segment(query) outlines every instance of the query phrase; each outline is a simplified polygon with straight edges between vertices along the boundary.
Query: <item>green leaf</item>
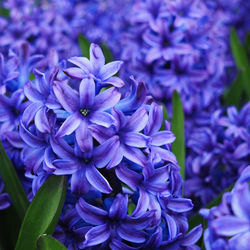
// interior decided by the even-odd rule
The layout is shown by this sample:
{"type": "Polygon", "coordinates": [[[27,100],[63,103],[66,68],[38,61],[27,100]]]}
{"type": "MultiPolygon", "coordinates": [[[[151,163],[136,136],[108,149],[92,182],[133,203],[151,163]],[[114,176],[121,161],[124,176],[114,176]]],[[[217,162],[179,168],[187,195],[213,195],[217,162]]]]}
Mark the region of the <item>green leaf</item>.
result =
{"type": "MultiPolygon", "coordinates": [[[[224,190],[213,200],[206,206],[204,207],[209,209],[216,206],[217,206],[221,203],[222,199],[224,193],[229,192],[233,189],[234,185],[233,183],[232,185],[227,188],[224,190]]],[[[202,223],[203,221],[203,217],[197,213],[198,214],[193,215],[189,220],[189,224],[190,228],[192,228],[202,223]]]]}
{"type": "Polygon", "coordinates": [[[224,104],[227,106],[234,105],[239,108],[242,100],[243,90],[243,80],[242,73],[238,73],[238,74],[235,79],[230,89],[227,90],[223,95],[224,104]]]}
{"type": "Polygon", "coordinates": [[[51,236],[49,235],[43,234],[45,235],[40,235],[37,241],[37,250],[67,250],[67,248],[60,242],[51,236]]]}
{"type": "Polygon", "coordinates": [[[83,56],[89,58],[89,53],[90,43],[81,33],[78,37],[78,42],[80,46],[81,50],[83,56]]]}
{"type": "Polygon", "coordinates": [[[36,242],[39,236],[40,235],[45,233],[48,234],[52,234],[54,231],[56,226],[64,203],[66,192],[66,183],[67,181],[65,176],[57,176],[53,175],[46,181],[38,191],[28,209],[22,224],[17,243],[15,250],[32,250],[36,249],[36,242]]]}
{"type": "Polygon", "coordinates": [[[106,64],[114,60],[114,58],[111,51],[110,50],[107,45],[103,42],[102,41],[101,46],[105,59],[105,62],[106,64]]]}
{"type": "Polygon", "coordinates": [[[172,102],[173,106],[173,115],[172,119],[171,128],[172,132],[176,135],[176,139],[172,144],[172,152],[176,155],[179,165],[181,168],[180,172],[183,179],[184,181],[185,177],[185,143],[184,122],[184,114],[181,100],[179,95],[177,91],[174,91],[173,96],[172,102]]]}
{"type": "Polygon", "coordinates": [[[239,71],[240,72],[242,73],[242,81],[244,85],[243,85],[248,97],[249,100],[250,98],[250,86],[249,82],[250,76],[250,67],[248,59],[247,53],[241,43],[239,39],[235,30],[236,29],[231,29],[231,47],[236,64],[239,71]]]}
{"type": "Polygon", "coordinates": [[[245,48],[248,53],[250,53],[250,33],[247,33],[246,37],[245,35],[245,48]]]}
{"type": "Polygon", "coordinates": [[[8,208],[3,210],[0,210],[0,240],[2,247],[2,249],[14,249],[17,239],[21,224],[21,219],[19,218],[17,213],[13,205],[8,208]]]}
{"type": "Polygon", "coordinates": [[[35,79],[35,75],[32,73],[31,72],[29,79],[29,80],[33,81],[35,79]]]}
{"type": "Polygon", "coordinates": [[[162,105],[163,111],[163,121],[160,131],[162,131],[166,129],[165,126],[165,120],[169,120],[168,111],[167,113],[166,106],[164,105],[162,105]]]}
{"type": "Polygon", "coordinates": [[[10,15],[10,10],[2,7],[0,5],[0,16],[8,18],[10,15]]]}
{"type": "Polygon", "coordinates": [[[0,173],[6,189],[8,193],[10,196],[12,203],[15,208],[18,215],[21,221],[22,221],[28,207],[29,203],[25,193],[16,173],[15,169],[12,163],[8,157],[0,141],[0,173]]]}
{"type": "Polygon", "coordinates": [[[128,214],[131,215],[135,208],[136,207],[135,204],[131,203],[130,205],[129,203],[128,210],[128,214]]]}

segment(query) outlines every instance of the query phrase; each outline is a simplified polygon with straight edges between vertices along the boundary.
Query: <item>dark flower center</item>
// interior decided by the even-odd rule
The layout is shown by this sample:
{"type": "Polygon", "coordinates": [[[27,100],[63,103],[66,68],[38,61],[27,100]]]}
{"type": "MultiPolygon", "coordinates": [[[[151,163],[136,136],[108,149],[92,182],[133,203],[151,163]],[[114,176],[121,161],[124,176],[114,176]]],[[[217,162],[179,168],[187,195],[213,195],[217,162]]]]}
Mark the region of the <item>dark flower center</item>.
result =
{"type": "Polygon", "coordinates": [[[178,68],[175,69],[175,73],[178,75],[183,75],[185,72],[183,69],[178,67],[178,68]]]}
{"type": "Polygon", "coordinates": [[[84,161],[85,164],[89,164],[91,160],[89,158],[85,158],[84,161]]]}
{"type": "Polygon", "coordinates": [[[181,10],[177,13],[181,16],[184,16],[185,12],[182,10],[181,10]]]}
{"type": "Polygon", "coordinates": [[[20,113],[18,109],[14,108],[12,108],[12,110],[14,114],[14,115],[18,116],[20,113]]]}
{"type": "Polygon", "coordinates": [[[79,111],[81,115],[85,117],[89,114],[89,110],[85,108],[80,108],[79,111]]]}

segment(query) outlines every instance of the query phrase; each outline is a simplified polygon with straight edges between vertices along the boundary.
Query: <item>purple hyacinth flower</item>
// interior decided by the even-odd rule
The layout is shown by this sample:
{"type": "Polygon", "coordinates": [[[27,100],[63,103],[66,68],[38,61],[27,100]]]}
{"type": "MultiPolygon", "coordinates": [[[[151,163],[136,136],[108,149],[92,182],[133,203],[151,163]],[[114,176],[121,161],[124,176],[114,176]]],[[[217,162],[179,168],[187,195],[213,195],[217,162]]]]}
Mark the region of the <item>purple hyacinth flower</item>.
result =
{"type": "Polygon", "coordinates": [[[98,89],[108,85],[112,85],[116,87],[122,87],[125,83],[118,77],[114,76],[119,70],[123,62],[121,61],[114,61],[109,63],[105,65],[105,58],[101,49],[98,45],[92,43],[90,47],[90,59],[82,57],[73,57],[67,60],[78,67],[74,67],[70,68],[64,70],[65,74],[73,78],[80,79],[88,78],[90,77],[94,79],[98,89]]]}
{"type": "Polygon", "coordinates": [[[87,151],[91,149],[92,138],[90,132],[88,128],[89,124],[97,124],[102,126],[109,127],[113,124],[115,120],[112,115],[111,115],[105,111],[115,106],[120,99],[120,94],[117,88],[112,87],[96,95],[96,88],[94,80],[91,78],[86,78],[81,81],[79,88],[79,93],[68,85],[67,82],[60,82],[56,81],[53,86],[54,92],[58,100],[62,106],[70,115],[63,123],[58,131],[56,136],[60,137],[76,132],[76,139],[79,146],[83,152],[87,151]]]}
{"type": "Polygon", "coordinates": [[[164,1],[160,0],[148,0],[144,1],[137,1],[133,7],[135,14],[132,18],[132,22],[139,23],[149,23],[150,27],[153,29],[157,29],[158,25],[158,17],[162,18],[170,16],[166,5],[164,1]]]}
{"type": "Polygon", "coordinates": [[[91,227],[87,225],[79,228],[76,225],[81,219],[76,210],[72,205],[65,205],[57,226],[53,235],[56,239],[63,243],[67,248],[67,249],[74,250],[79,249],[78,245],[82,240],[87,232],[91,227]]]}
{"type": "Polygon", "coordinates": [[[150,31],[146,32],[143,38],[147,44],[151,47],[148,51],[146,57],[146,61],[147,63],[151,63],[156,60],[163,58],[167,61],[167,60],[171,60],[173,59],[175,55],[184,55],[189,54],[192,49],[192,48],[189,44],[181,42],[183,41],[184,35],[183,31],[179,30],[174,30],[176,31],[170,32],[170,30],[169,25],[166,20],[160,20],[158,26],[159,27],[157,31],[158,33],[157,35],[153,34],[150,31]]]}
{"type": "Polygon", "coordinates": [[[91,148],[89,148],[87,152],[82,152],[79,145],[75,143],[74,151],[63,139],[55,140],[51,140],[51,145],[54,151],[61,159],[57,159],[53,161],[51,167],[54,174],[59,175],[72,175],[71,182],[71,192],[78,194],[86,194],[90,190],[91,186],[103,193],[109,193],[113,190],[108,182],[98,170],[100,168],[104,168],[111,160],[114,156],[116,150],[118,138],[114,136],[97,147],[93,148],[93,143],[90,144],[91,148]]]}
{"type": "Polygon", "coordinates": [[[250,136],[249,132],[245,130],[241,132],[241,137],[243,141],[237,146],[233,154],[234,158],[236,159],[240,159],[247,158],[250,154],[250,136]]]}
{"type": "Polygon", "coordinates": [[[29,80],[24,86],[24,92],[25,96],[29,99],[30,103],[28,107],[25,110],[23,114],[22,120],[26,127],[34,118],[34,122],[39,131],[43,133],[49,132],[49,129],[43,121],[46,120],[46,113],[48,109],[58,109],[62,107],[57,100],[53,92],[52,87],[53,80],[55,79],[57,72],[58,74],[58,69],[54,69],[48,76],[48,81],[45,76],[46,75],[37,70],[34,70],[34,74],[36,78],[34,82],[29,80]]]}
{"type": "Polygon", "coordinates": [[[117,105],[114,107],[119,110],[126,114],[131,114],[131,112],[135,112],[142,104],[144,104],[146,97],[146,93],[147,93],[145,85],[143,82],[139,82],[135,80],[133,76],[132,76],[128,79],[130,79],[131,90],[129,95],[121,99],[117,105]]]}
{"type": "Polygon", "coordinates": [[[44,169],[40,168],[36,174],[37,175],[32,175],[28,173],[26,173],[26,177],[32,180],[32,184],[31,189],[32,187],[32,191],[29,195],[29,200],[32,201],[35,196],[37,192],[48,178],[51,176],[51,171],[46,170],[49,168],[46,165],[45,167],[46,162],[44,165],[44,169]]]}
{"type": "Polygon", "coordinates": [[[185,195],[190,198],[192,197],[197,206],[205,205],[214,198],[215,198],[217,194],[229,186],[235,181],[242,170],[249,163],[250,145],[250,138],[249,134],[250,116],[249,102],[247,102],[238,113],[236,107],[231,107],[227,108],[227,115],[223,115],[223,110],[221,109],[215,110],[210,118],[208,119],[202,116],[197,116],[194,122],[195,126],[192,127],[187,134],[190,135],[187,141],[188,151],[189,152],[186,161],[186,170],[187,178],[185,182],[185,195]]]}
{"type": "Polygon", "coordinates": [[[243,132],[244,133],[250,125],[250,102],[247,102],[241,109],[239,113],[236,108],[237,107],[232,106],[228,108],[227,109],[227,117],[224,117],[220,118],[219,123],[221,125],[226,127],[225,135],[229,138],[232,134],[234,137],[241,136],[243,132]]]}
{"type": "Polygon", "coordinates": [[[202,230],[202,225],[199,225],[195,227],[186,234],[184,235],[178,235],[175,240],[168,242],[170,241],[162,241],[161,247],[158,249],[167,249],[171,250],[180,249],[192,249],[196,250],[200,249],[199,247],[194,244],[200,239],[200,238],[202,234],[203,228],[202,230]]]}
{"type": "Polygon", "coordinates": [[[51,172],[50,168],[51,162],[55,157],[51,148],[50,139],[55,136],[56,122],[56,116],[51,109],[44,114],[44,119],[41,126],[45,127],[48,129],[46,133],[42,133],[36,128],[34,124],[26,127],[21,120],[20,125],[20,135],[22,139],[26,144],[22,152],[22,156],[27,173],[37,174],[40,168],[42,167],[49,172],[51,172]]]}
{"type": "Polygon", "coordinates": [[[111,137],[115,136],[119,136],[118,146],[115,153],[115,156],[110,163],[107,168],[111,168],[117,166],[121,162],[124,157],[139,165],[144,166],[147,160],[146,157],[140,149],[141,148],[145,148],[150,137],[148,137],[139,132],[145,127],[148,120],[148,115],[145,107],[142,106],[135,112],[129,117],[124,115],[123,112],[117,109],[113,108],[111,112],[115,120],[114,125],[108,129],[104,127],[98,126],[91,126],[92,135],[100,143],[106,140],[111,137]]]}
{"type": "Polygon", "coordinates": [[[153,102],[150,106],[148,123],[147,124],[144,129],[144,134],[150,137],[147,150],[145,150],[146,152],[151,154],[152,160],[155,163],[160,161],[163,160],[171,162],[177,164],[177,161],[175,155],[169,150],[170,148],[166,146],[170,144],[175,140],[175,135],[170,131],[164,130],[166,131],[159,131],[161,128],[163,121],[163,112],[162,107],[153,102]]]}
{"type": "Polygon", "coordinates": [[[20,72],[17,80],[14,85],[13,81],[10,87],[9,85],[10,88],[14,88],[14,90],[19,88],[23,88],[24,84],[29,80],[30,75],[32,72],[34,67],[40,62],[43,57],[42,55],[34,54],[32,54],[31,49],[32,49],[30,44],[26,42],[23,42],[11,50],[10,55],[18,58],[18,67],[19,65],[18,71],[20,72]]]}
{"type": "Polygon", "coordinates": [[[7,131],[5,134],[6,140],[3,141],[3,145],[8,156],[14,164],[14,166],[18,169],[22,169],[23,167],[22,154],[22,150],[26,145],[26,144],[22,139],[19,131],[7,131]]]}
{"type": "Polygon", "coordinates": [[[19,124],[21,116],[25,109],[27,105],[28,104],[23,102],[25,98],[24,93],[23,95],[23,90],[19,89],[21,90],[17,90],[9,97],[0,94],[0,138],[4,140],[5,134],[6,132],[15,130],[19,124]]]}
{"type": "Polygon", "coordinates": [[[144,214],[148,209],[156,211],[155,215],[154,224],[156,224],[160,221],[161,215],[161,208],[157,198],[158,195],[170,195],[172,191],[170,188],[170,182],[169,180],[170,176],[170,172],[171,166],[166,166],[160,167],[156,169],[152,166],[145,166],[142,171],[143,171],[143,175],[140,174],[128,168],[125,164],[122,163],[116,167],[115,171],[118,178],[124,183],[134,190],[138,190],[139,194],[139,198],[136,207],[132,212],[132,216],[138,216],[144,214]]]}
{"type": "Polygon", "coordinates": [[[76,205],[76,209],[78,213],[83,220],[91,225],[95,225],[89,230],[85,236],[85,240],[80,246],[80,248],[84,248],[89,246],[93,246],[106,243],[110,243],[114,239],[121,241],[122,239],[133,243],[142,243],[146,241],[147,237],[147,233],[143,229],[147,228],[151,222],[155,211],[149,211],[140,216],[134,217],[127,215],[128,205],[128,196],[126,195],[118,194],[114,200],[111,206],[108,211],[102,209],[89,204],[81,198],[76,205]]]}
{"type": "Polygon", "coordinates": [[[175,1],[171,1],[167,2],[167,8],[171,13],[172,14],[176,16],[176,18],[174,24],[176,27],[185,26],[186,28],[191,26],[199,19],[205,15],[207,11],[206,7],[201,1],[191,0],[177,0],[175,1]]]}
{"type": "Polygon", "coordinates": [[[0,93],[1,95],[5,93],[6,87],[7,86],[11,83],[10,82],[18,77],[19,73],[17,70],[18,65],[18,61],[16,57],[9,58],[7,62],[4,61],[4,57],[0,52],[0,93]]]}
{"type": "Polygon", "coordinates": [[[175,55],[172,60],[170,69],[165,71],[166,75],[166,76],[163,83],[162,84],[167,87],[168,87],[172,90],[176,89],[180,92],[184,91],[187,94],[192,94],[199,84],[203,84],[204,80],[208,77],[208,73],[204,70],[200,69],[194,69],[195,58],[193,56],[189,55],[182,57],[178,55],[175,55]]]}

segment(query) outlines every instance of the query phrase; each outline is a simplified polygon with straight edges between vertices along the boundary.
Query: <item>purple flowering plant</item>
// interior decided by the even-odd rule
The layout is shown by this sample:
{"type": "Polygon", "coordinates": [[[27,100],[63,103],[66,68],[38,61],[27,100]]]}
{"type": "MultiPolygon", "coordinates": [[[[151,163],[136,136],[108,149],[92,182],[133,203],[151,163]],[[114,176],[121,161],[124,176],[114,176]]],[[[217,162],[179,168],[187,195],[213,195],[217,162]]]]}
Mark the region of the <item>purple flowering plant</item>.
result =
{"type": "MultiPolygon", "coordinates": [[[[51,175],[68,176],[68,190],[64,213],[70,213],[66,207],[71,205],[71,211],[78,215],[70,227],[72,231],[68,236],[66,232],[63,242],[68,247],[74,246],[81,249],[93,246],[116,248],[119,244],[123,248],[134,249],[152,247],[157,248],[170,246],[174,244],[185,248],[195,243],[200,237],[202,231],[200,226],[188,234],[187,214],[193,207],[192,201],[182,197],[182,181],[175,156],[171,151],[171,144],[176,138],[170,130],[161,130],[163,119],[162,107],[153,100],[146,98],[146,89],[143,83],[138,83],[135,79],[130,78],[134,85],[130,95],[124,96],[119,89],[125,84],[119,77],[114,76],[121,67],[122,61],[116,61],[105,64],[105,59],[102,51],[98,45],[90,44],[90,58],[78,57],[72,57],[67,61],[75,67],[64,68],[58,67],[44,73],[34,69],[35,80],[27,81],[25,85],[12,93],[8,89],[2,97],[2,111],[1,136],[3,143],[9,144],[13,151],[19,151],[18,158],[21,170],[29,182],[24,184],[29,200],[32,201],[41,186],[51,175]],[[66,239],[75,234],[75,243],[66,239]],[[81,232],[80,238],[76,235],[81,232]],[[132,106],[136,103],[137,107],[132,106]]],[[[66,225],[55,229],[55,236],[58,230],[68,230],[66,225]]],[[[13,154],[9,153],[11,159],[13,154]]]]}
{"type": "Polygon", "coordinates": [[[201,249],[231,249],[248,249],[249,233],[249,184],[250,140],[250,91],[248,83],[250,71],[249,58],[249,37],[245,35],[250,23],[246,11],[250,8],[249,4],[239,0],[233,0],[229,8],[225,8],[225,1],[217,0],[181,0],[91,1],[87,0],[39,1],[7,0],[0,3],[0,207],[0,249],[112,249],[116,250],[137,249],[201,249]],[[240,41],[234,29],[231,35],[232,58],[228,39],[230,26],[236,27],[240,41]],[[230,81],[236,76],[234,83],[230,87],[230,81]],[[233,191],[225,193],[229,186],[233,191]]]}

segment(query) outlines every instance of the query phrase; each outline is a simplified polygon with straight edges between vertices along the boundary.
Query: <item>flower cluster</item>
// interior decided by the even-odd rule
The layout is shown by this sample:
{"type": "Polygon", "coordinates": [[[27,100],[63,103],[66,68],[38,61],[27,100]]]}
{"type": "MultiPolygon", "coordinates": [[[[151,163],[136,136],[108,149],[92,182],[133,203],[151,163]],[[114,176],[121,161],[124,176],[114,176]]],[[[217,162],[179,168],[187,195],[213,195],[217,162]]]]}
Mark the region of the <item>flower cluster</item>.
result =
{"type": "Polygon", "coordinates": [[[248,4],[244,10],[239,3],[244,1],[234,1],[231,11],[223,9],[222,1],[178,0],[174,1],[160,0],[141,0],[134,4],[130,19],[131,28],[124,40],[124,49],[122,54],[122,58],[126,63],[126,70],[135,75],[139,80],[143,80],[146,84],[148,90],[156,99],[160,100],[166,104],[169,104],[174,90],[178,91],[182,98],[186,114],[190,115],[196,112],[208,108],[218,102],[219,96],[222,92],[227,82],[227,76],[226,71],[233,63],[229,52],[228,39],[230,25],[236,23],[232,20],[238,20],[247,19],[247,9],[249,10],[248,4]],[[229,18],[233,23],[228,23],[229,18]],[[241,12],[236,11],[240,8],[241,12]]]}
{"type": "Polygon", "coordinates": [[[216,110],[210,118],[210,116],[197,118],[196,123],[190,131],[190,135],[187,141],[187,148],[188,152],[186,170],[187,178],[185,185],[186,196],[195,198],[198,207],[205,205],[215,197],[223,190],[235,181],[243,169],[250,162],[250,138],[249,134],[250,128],[250,101],[243,106],[239,112],[237,111],[236,107],[232,106],[227,108],[227,115],[224,115],[223,109],[216,110]]]}
{"type": "Polygon", "coordinates": [[[44,74],[36,68],[33,72],[35,79],[27,81],[24,85],[17,84],[17,89],[8,89],[8,82],[3,83],[4,92],[0,96],[0,136],[11,159],[17,163],[18,171],[24,172],[25,178],[23,182],[31,200],[46,179],[51,175],[67,175],[69,185],[66,205],[55,234],[66,246],[85,249],[91,246],[128,249],[156,249],[172,247],[187,248],[193,246],[200,237],[202,232],[201,225],[188,232],[187,212],[193,209],[192,201],[182,197],[182,181],[176,159],[171,150],[171,144],[176,138],[170,130],[168,122],[163,120],[162,108],[150,97],[146,97],[145,85],[131,77],[131,91],[121,94],[120,88],[124,86],[124,81],[116,75],[122,65],[122,61],[115,61],[105,64],[105,59],[102,51],[98,45],[90,44],[90,58],[80,57],[69,57],[70,67],[49,67],[44,74]],[[167,130],[160,130],[164,123],[167,130]]]}
{"type": "MultiPolygon", "coordinates": [[[[13,47],[12,48],[7,56],[4,56],[4,54],[0,53],[0,58],[1,62],[0,67],[0,93],[3,94],[6,92],[13,92],[19,88],[23,88],[24,84],[29,80],[31,72],[34,67],[41,69],[45,69],[49,67],[48,60],[44,60],[43,55],[39,54],[33,54],[31,51],[32,49],[29,43],[24,41],[13,47]]],[[[52,55],[49,59],[52,59],[52,55]]]]}
{"type": "Polygon", "coordinates": [[[242,173],[235,185],[232,191],[224,194],[222,200],[221,204],[216,207],[211,208],[210,210],[206,209],[201,209],[200,214],[208,220],[208,227],[205,231],[204,236],[204,240],[206,249],[216,250],[214,249],[238,249],[247,250],[249,247],[249,241],[250,237],[249,228],[250,221],[249,217],[250,197],[249,185],[250,177],[250,166],[248,166],[242,173]]]}
{"type": "Polygon", "coordinates": [[[113,54],[116,58],[120,58],[122,49],[122,41],[124,37],[125,32],[127,32],[129,25],[129,17],[128,13],[130,13],[132,5],[138,0],[111,0],[107,1],[97,0],[92,0],[87,4],[85,6],[85,13],[86,11],[85,20],[85,27],[88,27],[81,32],[92,42],[98,43],[105,42],[111,50],[113,54]]]}
{"type": "Polygon", "coordinates": [[[72,56],[80,55],[80,49],[78,45],[78,38],[80,34],[84,34],[90,41],[99,43],[106,42],[116,55],[120,49],[120,42],[122,33],[126,28],[125,15],[133,1],[128,1],[125,3],[114,1],[102,1],[98,0],[90,1],[72,1],[66,0],[40,1],[39,5],[31,1],[18,0],[18,1],[9,0],[4,2],[3,6],[11,11],[9,17],[4,17],[0,16],[0,46],[1,52],[7,55],[10,48],[14,47],[25,41],[32,45],[32,53],[37,54],[54,54],[56,50],[56,56],[62,59],[72,56]]]}

